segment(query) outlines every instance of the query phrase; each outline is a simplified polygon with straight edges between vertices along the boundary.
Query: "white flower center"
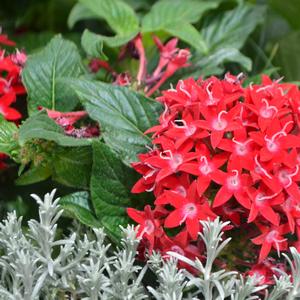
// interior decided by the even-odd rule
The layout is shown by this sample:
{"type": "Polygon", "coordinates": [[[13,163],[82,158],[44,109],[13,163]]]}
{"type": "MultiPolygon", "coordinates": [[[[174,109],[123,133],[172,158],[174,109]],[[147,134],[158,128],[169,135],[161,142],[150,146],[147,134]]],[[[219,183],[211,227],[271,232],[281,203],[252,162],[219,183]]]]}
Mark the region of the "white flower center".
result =
{"type": "Polygon", "coordinates": [[[149,219],[146,219],[144,223],[144,232],[150,235],[154,232],[155,228],[155,226],[153,222],[149,219]]]}
{"type": "Polygon", "coordinates": [[[227,179],[227,185],[228,189],[233,190],[238,190],[240,187],[240,180],[238,175],[238,171],[236,170],[231,171],[235,173],[235,175],[231,176],[230,175],[227,179]]]}
{"type": "Polygon", "coordinates": [[[195,217],[197,213],[197,208],[195,204],[193,203],[189,203],[187,204],[183,207],[183,209],[184,219],[189,218],[191,219],[195,217]]]}
{"type": "Polygon", "coordinates": [[[220,131],[225,129],[227,127],[228,123],[224,118],[222,120],[222,115],[228,113],[225,111],[221,111],[218,115],[216,119],[213,120],[212,125],[213,129],[218,130],[220,131]]]}

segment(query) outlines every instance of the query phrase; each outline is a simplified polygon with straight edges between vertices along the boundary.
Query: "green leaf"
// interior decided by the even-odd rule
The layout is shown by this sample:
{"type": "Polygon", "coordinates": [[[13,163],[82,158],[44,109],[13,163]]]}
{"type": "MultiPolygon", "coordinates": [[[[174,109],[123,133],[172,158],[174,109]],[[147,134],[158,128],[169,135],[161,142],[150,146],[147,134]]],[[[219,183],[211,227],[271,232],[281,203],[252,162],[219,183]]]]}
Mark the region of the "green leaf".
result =
{"type": "Polygon", "coordinates": [[[179,23],[181,24],[186,23],[194,23],[198,21],[202,16],[205,12],[218,6],[219,1],[209,1],[187,0],[184,1],[180,0],[162,0],[155,3],[152,7],[149,13],[143,18],[142,23],[142,32],[149,32],[161,30],[171,27],[179,23]]]}
{"type": "Polygon", "coordinates": [[[137,160],[136,155],[144,151],[146,145],[150,143],[150,138],[144,134],[145,131],[156,124],[161,110],[161,105],[157,102],[147,98],[142,94],[129,90],[128,88],[115,86],[103,83],[84,80],[70,80],[69,83],[78,95],[81,101],[91,118],[99,122],[101,129],[101,134],[108,146],[118,153],[120,158],[128,164],[137,160]]]}
{"type": "Polygon", "coordinates": [[[210,17],[206,22],[202,31],[202,35],[208,46],[211,52],[224,48],[232,48],[241,49],[245,42],[248,37],[258,24],[263,21],[265,11],[265,7],[260,5],[241,4],[234,9],[225,13],[221,13],[217,16],[212,19],[210,17]]]}
{"type": "Polygon", "coordinates": [[[225,63],[232,62],[238,63],[248,71],[250,71],[252,67],[252,62],[249,58],[245,56],[238,50],[234,48],[224,48],[218,50],[214,53],[208,56],[203,58],[197,62],[194,66],[195,72],[189,74],[189,76],[197,77],[202,76],[207,77],[207,76],[219,74],[223,72],[223,68],[219,68],[225,63]]]}
{"type": "Polygon", "coordinates": [[[52,172],[52,170],[50,166],[48,165],[39,165],[39,166],[31,168],[15,180],[15,184],[18,185],[27,185],[43,181],[47,179],[51,176],[52,172]]]}
{"type": "Polygon", "coordinates": [[[86,225],[93,227],[98,227],[102,224],[96,219],[89,197],[89,193],[85,191],[80,191],[82,192],[76,192],[65,196],[61,198],[59,202],[60,204],[64,209],[66,211],[72,215],[73,215],[81,222],[86,225]]]}
{"type": "Polygon", "coordinates": [[[86,147],[64,148],[61,147],[56,151],[52,160],[53,171],[52,178],[56,181],[62,184],[73,187],[86,189],[89,185],[91,172],[92,162],[92,151],[91,147],[86,147]]]}
{"type": "Polygon", "coordinates": [[[83,48],[87,54],[93,57],[99,57],[103,59],[108,59],[105,55],[102,50],[103,48],[103,43],[112,48],[121,46],[122,45],[126,43],[136,36],[137,32],[138,31],[133,31],[132,33],[122,36],[123,35],[118,35],[111,37],[109,37],[98,34],[91,32],[87,29],[83,32],[81,43],[83,48]]]}
{"type": "Polygon", "coordinates": [[[0,114],[0,153],[4,153],[10,156],[14,155],[18,148],[18,144],[17,139],[18,129],[16,125],[12,122],[9,122],[4,119],[0,114]]]}
{"type": "Polygon", "coordinates": [[[39,52],[28,57],[28,59],[22,73],[22,78],[28,94],[28,104],[29,112],[31,113],[37,110],[38,106],[40,106],[61,111],[68,111],[73,109],[77,103],[77,99],[65,86],[57,85],[58,78],[66,77],[67,78],[76,78],[83,73],[83,68],[81,62],[81,58],[78,52],[76,45],[72,42],[65,40],[59,35],[57,35],[50,41],[44,49],[39,52]]]}
{"type": "Polygon", "coordinates": [[[56,124],[54,120],[50,119],[45,111],[34,114],[26,120],[20,127],[19,132],[19,142],[22,146],[28,141],[32,139],[42,139],[46,140],[53,141],[59,145],[68,147],[79,146],[85,146],[91,144],[92,139],[88,138],[76,138],[69,136],[65,135],[63,128],[56,124]]]}
{"type": "Polygon", "coordinates": [[[119,0],[78,0],[82,4],[92,12],[99,17],[105,20],[112,29],[118,34],[122,36],[129,34],[138,29],[139,25],[138,19],[133,9],[128,5],[124,2],[119,0]]]}
{"type": "Polygon", "coordinates": [[[68,26],[71,30],[77,22],[82,20],[89,19],[93,19],[98,17],[99,16],[90,10],[84,5],[80,3],[76,3],[72,9],[68,18],[68,26]]]}
{"type": "Polygon", "coordinates": [[[81,39],[81,43],[83,48],[88,55],[94,57],[99,57],[102,59],[107,60],[107,57],[104,55],[103,50],[103,39],[98,35],[93,33],[86,29],[85,29],[82,35],[81,39]]]}
{"type": "Polygon", "coordinates": [[[123,225],[126,226],[129,222],[126,212],[126,207],[138,204],[142,204],[140,200],[135,204],[131,203],[133,197],[130,193],[131,188],[137,179],[136,173],[130,168],[124,165],[106,145],[100,142],[93,142],[93,164],[90,188],[93,206],[98,219],[101,221],[102,225],[112,233],[118,235],[119,231],[119,225],[123,225]]]}
{"type": "Polygon", "coordinates": [[[300,63],[299,59],[300,47],[300,31],[295,31],[285,37],[279,41],[279,45],[277,53],[274,61],[274,65],[280,67],[280,74],[283,75],[286,81],[295,81],[300,80],[300,63]]]}
{"type": "Polygon", "coordinates": [[[178,37],[191,45],[201,52],[206,54],[207,50],[207,46],[201,35],[191,24],[199,21],[202,16],[205,12],[218,6],[219,1],[207,1],[187,0],[183,1],[179,0],[162,0],[155,3],[149,13],[142,19],[142,32],[164,31],[178,37]]]}
{"type": "Polygon", "coordinates": [[[206,44],[203,38],[196,28],[192,25],[188,23],[178,23],[171,26],[165,27],[165,31],[169,33],[169,34],[177,37],[189,44],[191,45],[200,52],[205,53],[207,53],[208,49],[206,44]]]}

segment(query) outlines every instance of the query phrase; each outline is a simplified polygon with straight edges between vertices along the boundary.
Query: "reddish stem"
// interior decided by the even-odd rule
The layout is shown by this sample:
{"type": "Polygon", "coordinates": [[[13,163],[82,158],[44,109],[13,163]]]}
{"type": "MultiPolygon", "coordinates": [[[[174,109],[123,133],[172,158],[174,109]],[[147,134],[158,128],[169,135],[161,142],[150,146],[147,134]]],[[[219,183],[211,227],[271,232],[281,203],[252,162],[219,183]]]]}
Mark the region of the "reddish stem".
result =
{"type": "Polygon", "coordinates": [[[139,68],[137,76],[137,80],[139,85],[140,85],[144,78],[146,74],[146,66],[147,62],[146,58],[145,51],[142,41],[142,38],[140,34],[134,39],[134,44],[138,52],[139,56],[140,63],[139,64],[139,68]]]}

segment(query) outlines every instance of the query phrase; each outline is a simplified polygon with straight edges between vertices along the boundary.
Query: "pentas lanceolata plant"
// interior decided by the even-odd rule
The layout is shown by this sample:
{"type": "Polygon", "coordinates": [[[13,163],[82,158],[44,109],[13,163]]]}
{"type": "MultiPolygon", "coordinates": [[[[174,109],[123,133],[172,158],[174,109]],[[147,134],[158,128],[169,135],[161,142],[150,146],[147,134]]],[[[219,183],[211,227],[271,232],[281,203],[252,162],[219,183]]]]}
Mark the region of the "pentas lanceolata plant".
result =
{"type": "Polygon", "coordinates": [[[268,274],[262,283],[266,283],[272,279],[274,265],[280,268],[273,259],[267,257],[275,252],[279,254],[293,244],[300,251],[300,193],[298,185],[300,180],[299,164],[300,160],[299,150],[300,146],[299,126],[300,106],[300,93],[296,85],[271,80],[268,76],[262,76],[262,85],[251,84],[245,88],[242,87],[242,75],[234,76],[227,73],[222,81],[213,76],[205,80],[188,79],[179,81],[176,87],[162,92],[162,96],[157,99],[166,107],[159,120],[159,125],[147,130],[146,134],[152,133],[153,148],[148,153],[139,155],[139,162],[131,164],[142,176],[132,189],[133,193],[151,192],[155,195],[154,209],[147,205],[142,212],[128,207],[128,215],[139,224],[139,234],[142,238],[141,248],[160,250],[165,255],[171,250],[191,258],[201,257],[203,246],[198,240],[198,232],[202,230],[200,221],[220,217],[224,220],[230,220],[233,226],[227,226],[226,231],[235,228],[249,233],[248,238],[254,245],[254,254],[257,250],[257,265],[253,266],[251,273],[268,274]]]}
{"type": "MultiPolygon", "coordinates": [[[[22,116],[20,112],[11,106],[17,101],[17,97],[26,93],[25,89],[21,82],[21,77],[20,77],[22,69],[26,61],[26,54],[17,50],[16,53],[10,54],[6,54],[5,50],[1,48],[1,45],[11,46],[15,46],[14,42],[8,39],[7,35],[0,34],[0,113],[6,120],[11,121],[18,122],[22,116]]],[[[6,168],[6,165],[4,161],[7,155],[0,153],[0,170],[6,168]]]]}

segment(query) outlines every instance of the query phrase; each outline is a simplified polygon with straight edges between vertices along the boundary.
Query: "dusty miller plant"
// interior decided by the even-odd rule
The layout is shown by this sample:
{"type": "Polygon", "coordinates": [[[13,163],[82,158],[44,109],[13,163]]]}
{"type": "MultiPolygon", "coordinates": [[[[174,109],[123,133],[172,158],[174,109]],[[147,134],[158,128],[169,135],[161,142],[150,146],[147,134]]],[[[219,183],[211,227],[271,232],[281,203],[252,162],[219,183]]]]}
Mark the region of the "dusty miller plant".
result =
{"type": "Polygon", "coordinates": [[[257,286],[259,278],[252,277],[244,278],[236,273],[223,270],[213,271],[213,263],[223,249],[228,243],[230,239],[224,240],[222,230],[227,224],[218,220],[202,222],[203,231],[200,235],[206,246],[207,258],[205,264],[197,259],[193,261],[174,252],[170,252],[171,259],[165,260],[157,253],[153,253],[143,268],[136,261],[136,257],[139,240],[136,235],[136,230],[131,226],[122,229],[123,235],[119,248],[113,251],[111,245],[106,242],[103,229],[94,229],[83,236],[73,233],[61,239],[57,238],[57,223],[63,212],[59,205],[59,199],[54,199],[55,191],[45,195],[43,200],[36,195],[32,195],[39,205],[39,220],[29,220],[28,225],[28,230],[22,230],[22,219],[17,217],[15,212],[8,214],[7,218],[0,223],[0,299],[10,300],[61,299],[93,299],[129,299],[135,300],[144,299],[171,300],[203,299],[207,300],[216,299],[248,300],[257,299],[273,300],[280,299],[298,299],[300,292],[300,256],[295,248],[291,248],[292,259],[285,255],[292,271],[293,285],[289,275],[281,271],[281,278],[275,278],[275,284],[272,290],[268,291],[266,286],[257,286]],[[183,269],[177,269],[177,260],[181,260],[198,270],[199,276],[194,275],[183,269]],[[156,282],[146,288],[142,281],[148,272],[152,272],[156,277],[156,282]]]}

